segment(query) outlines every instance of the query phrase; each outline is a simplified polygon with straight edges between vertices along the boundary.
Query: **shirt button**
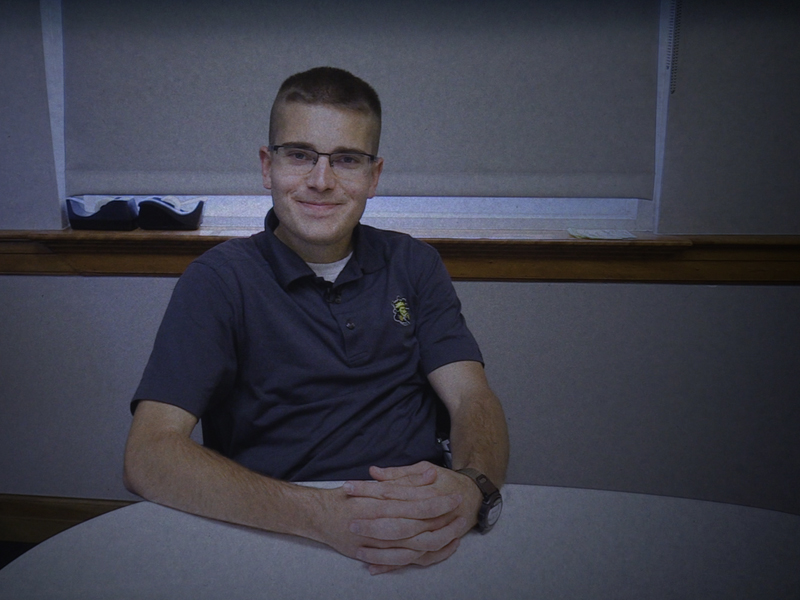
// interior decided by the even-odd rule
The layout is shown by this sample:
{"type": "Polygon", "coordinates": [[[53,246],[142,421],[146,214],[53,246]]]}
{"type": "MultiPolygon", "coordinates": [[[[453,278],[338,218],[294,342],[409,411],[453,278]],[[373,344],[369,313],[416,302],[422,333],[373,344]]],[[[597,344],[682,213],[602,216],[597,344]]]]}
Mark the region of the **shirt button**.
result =
{"type": "Polygon", "coordinates": [[[352,330],[354,330],[356,326],[355,322],[351,319],[347,321],[346,324],[347,329],[352,330]]]}

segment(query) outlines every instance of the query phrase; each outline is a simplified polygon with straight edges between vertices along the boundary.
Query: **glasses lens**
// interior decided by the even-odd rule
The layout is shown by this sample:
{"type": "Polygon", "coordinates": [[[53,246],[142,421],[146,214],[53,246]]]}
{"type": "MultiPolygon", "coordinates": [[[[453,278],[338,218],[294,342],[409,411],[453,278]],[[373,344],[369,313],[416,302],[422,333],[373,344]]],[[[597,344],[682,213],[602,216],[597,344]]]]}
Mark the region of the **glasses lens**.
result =
{"type": "Polygon", "coordinates": [[[281,147],[277,149],[277,154],[283,165],[292,170],[298,172],[309,172],[317,160],[318,156],[315,151],[293,147],[281,147]]]}
{"type": "Polygon", "coordinates": [[[330,159],[332,167],[336,170],[347,171],[356,171],[363,170],[369,165],[370,161],[369,157],[367,155],[352,153],[335,153],[331,155],[330,159]]]}
{"type": "MultiPolygon", "coordinates": [[[[282,146],[274,149],[282,167],[293,173],[302,175],[311,171],[321,156],[315,151],[303,148],[282,146]]],[[[322,156],[329,159],[329,163],[336,175],[340,177],[351,178],[361,176],[367,172],[372,161],[370,156],[365,154],[340,152],[322,156]]]]}

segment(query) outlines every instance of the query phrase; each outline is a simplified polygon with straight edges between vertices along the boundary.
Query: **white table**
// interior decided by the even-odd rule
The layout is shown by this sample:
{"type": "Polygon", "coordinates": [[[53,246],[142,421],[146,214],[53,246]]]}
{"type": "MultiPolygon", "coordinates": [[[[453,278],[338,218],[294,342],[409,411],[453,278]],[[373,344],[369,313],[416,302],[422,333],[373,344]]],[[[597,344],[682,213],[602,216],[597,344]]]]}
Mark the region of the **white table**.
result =
{"type": "Polygon", "coordinates": [[[504,488],[505,506],[500,522],[490,534],[468,533],[453,558],[429,568],[412,568],[372,577],[363,565],[321,545],[293,537],[271,534],[200,518],[145,502],[102,515],[45,541],[0,571],[0,598],[9,600],[74,598],[84,600],[92,599],[161,598],[167,599],[346,598],[407,599],[628,598],[642,599],[679,598],[800,598],[800,516],[709,502],[616,492],[532,486],[509,485],[504,488]]]}

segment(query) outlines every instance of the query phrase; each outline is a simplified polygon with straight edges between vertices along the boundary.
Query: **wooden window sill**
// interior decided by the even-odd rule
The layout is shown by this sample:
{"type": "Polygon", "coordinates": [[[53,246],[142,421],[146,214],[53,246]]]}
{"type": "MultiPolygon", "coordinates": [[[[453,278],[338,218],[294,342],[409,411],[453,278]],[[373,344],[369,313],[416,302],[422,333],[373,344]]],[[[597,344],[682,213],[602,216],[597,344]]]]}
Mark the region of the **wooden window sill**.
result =
{"type": "MultiPolygon", "coordinates": [[[[572,238],[565,232],[542,232],[541,239],[519,240],[436,239],[428,241],[439,251],[453,279],[465,281],[544,281],[727,284],[800,284],[800,236],[708,235],[669,236],[643,235],[634,240],[589,240],[572,238]]],[[[210,248],[234,236],[221,230],[208,229],[192,232],[153,231],[111,232],[67,231],[0,231],[0,274],[108,276],[179,276],[192,260],[210,248]]]]}

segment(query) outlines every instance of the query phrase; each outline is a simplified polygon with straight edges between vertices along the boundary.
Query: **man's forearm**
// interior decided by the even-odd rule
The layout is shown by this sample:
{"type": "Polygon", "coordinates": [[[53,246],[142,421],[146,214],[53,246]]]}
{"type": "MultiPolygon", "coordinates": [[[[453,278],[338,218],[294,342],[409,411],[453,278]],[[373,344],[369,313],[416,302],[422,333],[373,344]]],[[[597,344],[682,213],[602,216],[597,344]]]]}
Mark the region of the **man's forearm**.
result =
{"type": "Polygon", "coordinates": [[[300,486],[264,477],[198,444],[178,432],[168,431],[143,435],[129,440],[125,460],[125,483],[130,490],[148,500],[198,515],[266,530],[318,539],[314,517],[321,512],[322,490],[300,486]]]}
{"type": "MultiPolygon", "coordinates": [[[[428,374],[429,381],[448,409],[451,423],[450,440],[454,470],[435,468],[436,474],[428,481],[417,482],[414,478],[427,471],[432,465],[422,464],[396,468],[371,470],[371,475],[381,483],[373,486],[360,484],[353,487],[351,494],[374,497],[427,497],[442,494],[458,494],[463,500],[452,514],[456,517],[463,517],[463,526],[456,535],[462,536],[477,522],[483,497],[481,492],[469,476],[453,472],[468,467],[485,474],[498,488],[504,484],[509,453],[508,432],[502,407],[489,386],[481,363],[473,361],[461,361],[444,365],[428,374]]],[[[374,536],[379,537],[385,532],[377,532],[374,536]]]]}
{"type": "Polygon", "coordinates": [[[384,559],[390,565],[433,560],[427,555],[430,550],[444,548],[454,537],[446,528],[434,533],[425,533],[441,520],[449,522],[447,517],[462,501],[457,494],[441,495],[419,503],[397,500],[350,496],[343,488],[321,489],[287,483],[260,475],[194,442],[189,436],[198,419],[182,409],[158,402],[142,401],[137,407],[126,448],[124,475],[126,487],[150,501],[202,516],[276,532],[301,536],[327,544],[344,555],[373,563],[384,559]],[[353,521],[392,520],[425,524],[399,547],[394,538],[377,540],[352,529],[353,521]],[[391,552],[375,557],[374,549],[391,548],[391,552]]]}
{"type": "Polygon", "coordinates": [[[468,467],[474,468],[483,473],[499,488],[505,481],[509,452],[508,433],[504,414],[499,402],[492,392],[489,396],[485,394],[469,402],[463,403],[451,415],[450,442],[451,446],[453,469],[457,470],[468,467]]]}
{"type": "Polygon", "coordinates": [[[435,390],[447,407],[450,418],[450,443],[454,470],[470,467],[482,472],[498,487],[504,484],[509,455],[509,442],[505,416],[500,402],[489,386],[482,364],[474,361],[464,361],[447,364],[429,374],[429,379],[435,390]]]}

